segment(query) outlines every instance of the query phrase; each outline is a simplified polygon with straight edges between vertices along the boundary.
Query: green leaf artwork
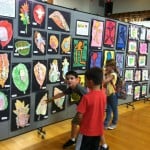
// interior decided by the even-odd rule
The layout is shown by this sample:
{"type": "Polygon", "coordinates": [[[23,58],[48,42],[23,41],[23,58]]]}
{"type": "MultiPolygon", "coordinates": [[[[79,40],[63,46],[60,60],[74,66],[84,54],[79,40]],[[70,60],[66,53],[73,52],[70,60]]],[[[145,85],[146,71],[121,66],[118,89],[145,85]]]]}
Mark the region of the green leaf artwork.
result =
{"type": "Polygon", "coordinates": [[[7,97],[4,93],[0,91],[0,111],[2,111],[6,109],[7,109],[8,105],[8,101],[7,97]]]}
{"type": "Polygon", "coordinates": [[[24,93],[25,93],[29,85],[29,74],[27,68],[24,64],[21,63],[17,65],[13,68],[12,72],[12,76],[13,82],[19,91],[23,92],[24,93]]]}
{"type": "Polygon", "coordinates": [[[15,42],[15,49],[16,47],[15,52],[17,52],[21,55],[23,56],[27,56],[30,52],[30,50],[31,44],[27,41],[19,41],[15,42]]]}

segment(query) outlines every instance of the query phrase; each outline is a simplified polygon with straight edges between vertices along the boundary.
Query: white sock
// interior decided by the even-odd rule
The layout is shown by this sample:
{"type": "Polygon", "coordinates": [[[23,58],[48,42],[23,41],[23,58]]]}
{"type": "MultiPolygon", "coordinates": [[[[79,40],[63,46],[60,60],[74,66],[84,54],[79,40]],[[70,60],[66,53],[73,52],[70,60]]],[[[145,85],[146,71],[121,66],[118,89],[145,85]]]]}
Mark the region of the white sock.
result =
{"type": "Polygon", "coordinates": [[[102,147],[107,148],[108,147],[107,144],[103,144],[102,147]]]}
{"type": "Polygon", "coordinates": [[[72,141],[75,141],[75,138],[71,138],[72,141]]]}

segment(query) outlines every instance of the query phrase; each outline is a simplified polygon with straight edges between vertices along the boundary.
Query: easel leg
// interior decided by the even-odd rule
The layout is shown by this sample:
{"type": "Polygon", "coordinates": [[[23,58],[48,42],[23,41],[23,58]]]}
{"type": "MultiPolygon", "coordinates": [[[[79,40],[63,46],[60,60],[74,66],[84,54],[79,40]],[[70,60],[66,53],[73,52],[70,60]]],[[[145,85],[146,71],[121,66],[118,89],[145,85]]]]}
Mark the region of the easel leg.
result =
{"type": "Polygon", "coordinates": [[[39,136],[40,135],[42,139],[45,139],[46,132],[43,130],[43,127],[39,127],[41,128],[37,128],[37,132],[39,136]]]}
{"type": "Polygon", "coordinates": [[[134,104],[133,104],[130,102],[126,103],[126,105],[127,109],[130,105],[134,111],[134,108],[135,110],[134,104]]]}
{"type": "Polygon", "coordinates": [[[150,98],[145,98],[144,101],[145,104],[147,101],[150,101],[150,98]]]}

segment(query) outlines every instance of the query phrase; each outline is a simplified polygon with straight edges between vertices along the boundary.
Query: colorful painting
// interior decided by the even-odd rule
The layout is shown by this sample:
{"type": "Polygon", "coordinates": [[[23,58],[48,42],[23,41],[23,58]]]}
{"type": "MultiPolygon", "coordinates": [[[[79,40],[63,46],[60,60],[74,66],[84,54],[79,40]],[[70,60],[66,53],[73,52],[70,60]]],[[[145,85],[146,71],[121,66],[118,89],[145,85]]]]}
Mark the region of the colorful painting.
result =
{"type": "Polygon", "coordinates": [[[13,50],[13,31],[14,33],[13,28],[13,23],[12,19],[8,19],[0,17],[0,49],[9,50],[13,50]]]}
{"type": "Polygon", "coordinates": [[[73,39],[73,43],[72,47],[73,51],[72,56],[72,68],[75,69],[86,69],[87,65],[88,49],[88,40],[84,39],[73,39]]]}
{"type": "Polygon", "coordinates": [[[120,75],[121,75],[121,72],[124,68],[124,53],[118,52],[116,52],[116,65],[120,75]]]}
{"type": "Polygon", "coordinates": [[[105,23],[105,28],[104,32],[105,30],[104,35],[104,46],[109,47],[114,47],[115,41],[116,27],[116,22],[111,20],[106,20],[105,23]]]}
{"type": "Polygon", "coordinates": [[[138,41],[136,40],[128,40],[128,47],[127,51],[130,53],[136,53],[138,48],[138,41]]]}
{"type": "Polygon", "coordinates": [[[141,81],[142,74],[140,73],[142,73],[140,69],[135,69],[134,76],[134,81],[137,82],[141,81]]]}
{"type": "Polygon", "coordinates": [[[12,103],[11,116],[11,131],[15,131],[21,129],[22,129],[29,126],[30,124],[30,97],[28,96],[24,97],[21,97],[16,99],[12,99],[12,103]]]}
{"type": "Polygon", "coordinates": [[[46,101],[48,98],[48,91],[39,91],[41,92],[37,92],[35,96],[35,113],[34,120],[37,121],[43,120],[48,118],[48,103],[46,101]]]}
{"type": "Polygon", "coordinates": [[[149,41],[150,41],[150,28],[146,28],[146,40],[149,41]]]}
{"type": "Polygon", "coordinates": [[[132,69],[125,69],[125,81],[134,81],[133,76],[134,78],[134,70],[132,69]]]}
{"type": "Polygon", "coordinates": [[[85,21],[77,20],[76,23],[76,35],[87,36],[89,35],[89,22],[85,21]]]}
{"type": "Polygon", "coordinates": [[[139,26],[132,24],[130,25],[129,26],[129,39],[138,40],[139,38],[139,26]]]}
{"type": "Polygon", "coordinates": [[[135,100],[139,100],[140,98],[141,91],[141,87],[138,83],[137,85],[134,85],[133,92],[133,98],[134,102],[135,100]]]}
{"type": "Polygon", "coordinates": [[[9,120],[9,113],[10,107],[9,109],[10,103],[10,91],[5,89],[6,90],[0,90],[0,122],[4,121],[9,120]]]}
{"type": "Polygon", "coordinates": [[[47,44],[48,42],[47,54],[58,54],[59,48],[59,42],[60,38],[59,40],[59,34],[51,34],[53,33],[50,34],[49,32],[48,36],[48,40],[47,44]]]}
{"type": "Polygon", "coordinates": [[[39,4],[36,3],[31,4],[33,5],[32,11],[33,9],[32,14],[32,26],[35,27],[44,29],[45,28],[45,24],[46,12],[46,7],[44,5],[37,3],[39,4]]]}
{"type": "Polygon", "coordinates": [[[63,34],[61,34],[60,48],[60,54],[70,55],[71,53],[71,44],[72,40],[71,35],[63,34]]]}
{"type": "Polygon", "coordinates": [[[135,59],[137,59],[136,55],[132,54],[127,54],[126,57],[126,67],[136,67],[137,65],[137,60],[135,59]]]}
{"type": "MultiPolygon", "coordinates": [[[[64,110],[65,108],[65,96],[63,96],[57,99],[54,99],[53,103],[52,101],[52,105],[51,112],[52,114],[57,113],[64,110]]],[[[59,85],[61,86],[54,86],[53,89],[53,96],[57,95],[58,94],[63,92],[63,91],[66,87],[63,85],[59,85]]]]}
{"type": "Polygon", "coordinates": [[[131,82],[126,82],[126,87],[127,95],[133,95],[133,83],[131,82]]]}
{"type": "Polygon", "coordinates": [[[13,63],[12,65],[12,69],[11,76],[12,74],[11,87],[11,97],[16,97],[29,94],[30,92],[31,73],[31,64],[29,63],[13,63]]]}
{"type": "Polygon", "coordinates": [[[97,20],[93,20],[92,23],[91,39],[91,44],[90,45],[92,49],[95,48],[101,49],[102,45],[102,41],[104,26],[104,22],[102,21],[97,20]]]}
{"type": "Polygon", "coordinates": [[[139,31],[140,34],[139,39],[145,41],[146,35],[146,27],[144,27],[140,26],[139,31]]]}
{"type": "Polygon", "coordinates": [[[19,16],[18,21],[18,35],[21,36],[26,37],[30,37],[32,34],[32,26],[31,21],[32,23],[31,18],[32,3],[31,1],[19,0],[19,6],[18,10],[19,8],[18,18],[19,16]]]}
{"type": "Polygon", "coordinates": [[[46,85],[47,79],[46,77],[47,73],[47,60],[33,60],[33,65],[32,69],[33,67],[32,78],[32,91],[36,91],[44,89],[46,89],[46,85]]]}
{"type": "Polygon", "coordinates": [[[149,75],[148,69],[142,69],[142,81],[148,81],[149,79],[148,75],[149,75]]]}
{"type": "Polygon", "coordinates": [[[117,40],[116,38],[116,49],[119,50],[125,50],[126,46],[127,38],[127,25],[118,23],[117,40]]]}
{"type": "Polygon", "coordinates": [[[69,56],[63,56],[61,62],[61,69],[62,67],[60,75],[61,81],[62,82],[63,81],[64,82],[66,78],[65,76],[66,74],[70,69],[71,65],[70,61],[71,61],[69,56]]]}
{"type": "Polygon", "coordinates": [[[60,76],[61,70],[60,72],[61,68],[59,67],[61,67],[60,63],[60,59],[54,58],[53,59],[49,59],[48,62],[48,70],[47,74],[48,72],[47,78],[48,76],[48,81],[47,79],[48,83],[55,83],[60,82],[60,76]]]}
{"type": "Polygon", "coordinates": [[[33,55],[45,55],[46,53],[46,47],[47,37],[47,33],[43,31],[35,30],[34,29],[33,36],[33,55]]]}
{"type": "Polygon", "coordinates": [[[85,75],[83,74],[78,74],[79,82],[82,86],[85,86],[85,75]]]}
{"type": "Polygon", "coordinates": [[[105,68],[106,61],[111,59],[115,59],[115,51],[113,50],[104,50],[103,52],[104,56],[103,65],[105,68]]]}
{"type": "Polygon", "coordinates": [[[11,58],[11,54],[9,53],[4,53],[0,52],[0,89],[7,88],[11,87],[10,86],[10,70],[11,58]]]}
{"type": "Polygon", "coordinates": [[[48,30],[53,30],[65,32],[70,32],[70,26],[71,16],[69,12],[67,12],[51,9],[49,7],[48,12],[48,30]]]}
{"type": "Polygon", "coordinates": [[[147,98],[148,88],[148,84],[147,83],[143,83],[141,86],[141,93],[140,98],[147,98]]]}
{"type": "Polygon", "coordinates": [[[139,55],[138,58],[138,66],[141,67],[145,67],[147,64],[147,56],[145,55],[139,55]]]}
{"type": "Polygon", "coordinates": [[[148,43],[143,41],[139,41],[139,54],[148,54],[148,43]]]}
{"type": "Polygon", "coordinates": [[[31,51],[32,45],[30,40],[20,39],[14,39],[14,48],[13,55],[14,57],[25,58],[30,58],[31,56],[31,51]]]}
{"type": "Polygon", "coordinates": [[[94,67],[98,67],[101,68],[102,66],[102,60],[103,62],[102,55],[103,57],[102,52],[103,51],[90,51],[90,66],[89,64],[90,68],[94,67]]]}

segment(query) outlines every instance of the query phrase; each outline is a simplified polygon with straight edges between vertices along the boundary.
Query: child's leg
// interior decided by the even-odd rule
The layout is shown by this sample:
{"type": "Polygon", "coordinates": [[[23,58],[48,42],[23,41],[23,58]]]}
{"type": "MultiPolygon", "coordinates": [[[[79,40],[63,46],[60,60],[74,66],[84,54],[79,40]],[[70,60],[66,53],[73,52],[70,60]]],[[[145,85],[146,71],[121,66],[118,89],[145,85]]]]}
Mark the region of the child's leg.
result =
{"type": "Polygon", "coordinates": [[[71,132],[71,139],[74,140],[77,138],[79,131],[79,125],[75,124],[72,123],[71,132]]]}
{"type": "Polygon", "coordinates": [[[100,149],[104,150],[108,150],[109,148],[106,142],[104,134],[101,136],[100,146],[101,148],[100,149]]]}
{"type": "Polygon", "coordinates": [[[71,135],[69,136],[71,136],[69,140],[63,145],[63,148],[66,148],[67,147],[75,144],[77,136],[78,136],[79,130],[79,121],[77,117],[77,116],[76,114],[72,120],[71,125],[71,135]]]}

